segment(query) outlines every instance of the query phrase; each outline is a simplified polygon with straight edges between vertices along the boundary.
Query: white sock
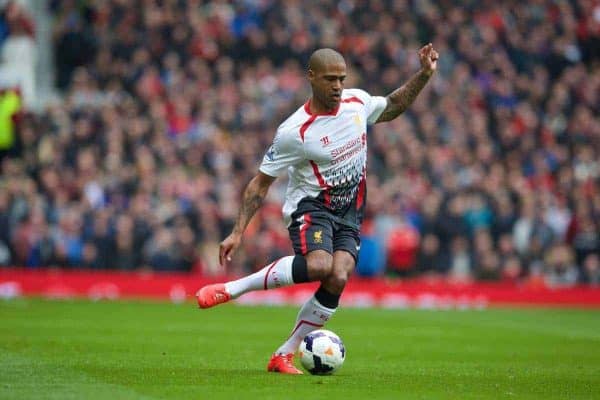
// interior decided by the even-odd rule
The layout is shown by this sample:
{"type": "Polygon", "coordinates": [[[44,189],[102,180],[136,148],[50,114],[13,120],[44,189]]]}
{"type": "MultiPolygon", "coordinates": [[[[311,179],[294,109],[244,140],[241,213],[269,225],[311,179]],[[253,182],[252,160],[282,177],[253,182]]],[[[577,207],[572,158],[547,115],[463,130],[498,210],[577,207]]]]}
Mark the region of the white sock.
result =
{"type": "Polygon", "coordinates": [[[277,260],[258,271],[243,278],[225,283],[225,289],[234,299],[247,292],[257,290],[265,290],[287,286],[293,284],[292,271],[292,264],[295,256],[287,256],[277,260]]]}
{"type": "Polygon", "coordinates": [[[303,338],[310,332],[314,330],[319,329],[324,326],[336,310],[324,306],[317,301],[313,295],[304,305],[303,305],[298,314],[295,326],[291,334],[283,345],[278,348],[276,352],[278,354],[287,354],[296,352],[303,338]]]}

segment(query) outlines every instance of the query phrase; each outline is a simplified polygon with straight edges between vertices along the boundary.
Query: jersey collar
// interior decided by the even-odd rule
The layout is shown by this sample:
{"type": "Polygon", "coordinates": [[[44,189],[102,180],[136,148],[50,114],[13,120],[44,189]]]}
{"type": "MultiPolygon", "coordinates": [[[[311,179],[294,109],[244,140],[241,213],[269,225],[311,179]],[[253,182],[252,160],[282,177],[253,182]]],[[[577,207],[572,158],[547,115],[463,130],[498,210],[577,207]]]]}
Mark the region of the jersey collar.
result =
{"type": "Polygon", "coordinates": [[[335,108],[328,112],[324,113],[312,113],[310,110],[310,99],[308,99],[306,103],[305,101],[304,108],[305,112],[309,115],[316,117],[317,116],[336,116],[340,107],[341,101],[340,102],[335,108]]]}

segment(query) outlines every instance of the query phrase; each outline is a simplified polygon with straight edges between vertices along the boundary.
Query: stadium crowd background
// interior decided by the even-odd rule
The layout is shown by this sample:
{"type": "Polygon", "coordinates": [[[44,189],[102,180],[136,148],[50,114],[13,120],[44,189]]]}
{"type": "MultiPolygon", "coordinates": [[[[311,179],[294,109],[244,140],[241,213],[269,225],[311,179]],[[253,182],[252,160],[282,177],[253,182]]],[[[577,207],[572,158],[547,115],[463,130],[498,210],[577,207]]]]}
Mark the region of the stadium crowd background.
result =
{"type": "MultiPolygon", "coordinates": [[[[17,111],[13,90],[0,90],[0,121],[5,136],[0,136],[0,265],[45,266],[123,270],[144,269],[220,274],[217,262],[218,243],[229,231],[236,216],[243,187],[253,175],[279,123],[311,94],[304,75],[307,57],[316,47],[333,47],[344,53],[350,69],[346,87],[359,87],[379,96],[389,93],[418,69],[417,48],[432,41],[441,55],[437,74],[412,107],[400,119],[371,128],[369,139],[368,204],[359,269],[359,274],[442,277],[455,280],[485,279],[566,285],[600,282],[600,2],[596,0],[550,1],[340,1],[318,2],[258,0],[254,1],[146,0],[66,1],[49,1],[54,21],[53,35],[56,83],[62,95],[42,112],[17,111]]],[[[229,271],[239,274],[260,268],[268,261],[292,251],[280,214],[286,180],[279,180],[250,227],[229,271]]],[[[16,18],[8,1],[0,16],[0,44],[20,35],[33,37],[35,28],[22,9],[16,18]]]]}

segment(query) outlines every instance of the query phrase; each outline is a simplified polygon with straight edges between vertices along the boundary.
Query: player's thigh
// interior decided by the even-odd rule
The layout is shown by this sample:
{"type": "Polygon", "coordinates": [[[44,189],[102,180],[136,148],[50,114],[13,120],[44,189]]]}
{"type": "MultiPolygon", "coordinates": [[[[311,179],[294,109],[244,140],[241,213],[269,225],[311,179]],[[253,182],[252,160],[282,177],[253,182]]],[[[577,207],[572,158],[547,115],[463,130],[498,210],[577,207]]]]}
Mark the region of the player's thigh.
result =
{"type": "Polygon", "coordinates": [[[346,250],[338,250],[334,252],[333,257],[332,270],[332,274],[336,276],[337,279],[343,280],[347,280],[354,270],[356,265],[355,257],[346,250]]]}
{"type": "Polygon", "coordinates": [[[345,250],[338,250],[334,252],[333,257],[332,271],[326,278],[322,280],[322,286],[331,293],[336,294],[340,294],[342,293],[351,274],[355,267],[356,263],[353,255],[345,250]]]}
{"type": "MultiPolygon", "coordinates": [[[[342,252],[352,257],[353,265],[356,265],[360,248],[360,234],[359,230],[348,226],[338,225],[333,234],[334,265],[335,263],[335,253],[342,252]]],[[[346,266],[347,257],[345,255],[343,258],[337,257],[340,259],[339,263],[343,262],[346,266]]]]}

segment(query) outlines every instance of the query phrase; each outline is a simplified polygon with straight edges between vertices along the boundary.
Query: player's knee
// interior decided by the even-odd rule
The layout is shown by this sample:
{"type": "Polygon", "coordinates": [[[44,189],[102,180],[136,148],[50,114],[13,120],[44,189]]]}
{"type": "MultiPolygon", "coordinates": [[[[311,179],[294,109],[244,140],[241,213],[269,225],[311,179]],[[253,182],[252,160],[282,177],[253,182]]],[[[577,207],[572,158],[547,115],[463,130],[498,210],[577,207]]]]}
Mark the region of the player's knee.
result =
{"type": "Polygon", "coordinates": [[[309,276],[310,280],[321,280],[331,275],[332,271],[332,258],[330,254],[323,252],[326,254],[313,255],[309,255],[306,260],[307,260],[307,264],[309,276]]]}
{"type": "Polygon", "coordinates": [[[350,271],[342,268],[334,269],[329,279],[330,284],[336,291],[341,293],[349,279],[350,275],[350,271]]]}
{"type": "Polygon", "coordinates": [[[349,254],[345,252],[337,252],[334,258],[335,261],[333,266],[331,275],[327,279],[327,285],[333,293],[341,293],[345,287],[355,266],[354,258],[349,254]]]}

